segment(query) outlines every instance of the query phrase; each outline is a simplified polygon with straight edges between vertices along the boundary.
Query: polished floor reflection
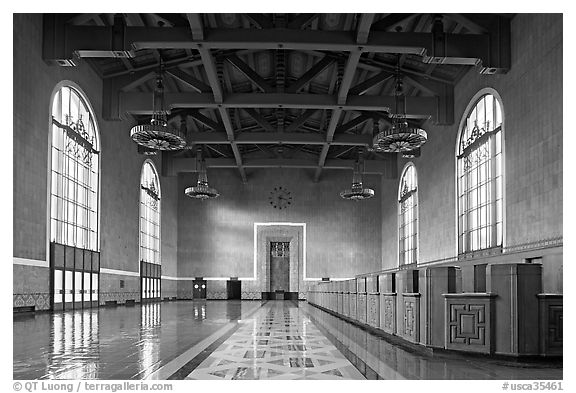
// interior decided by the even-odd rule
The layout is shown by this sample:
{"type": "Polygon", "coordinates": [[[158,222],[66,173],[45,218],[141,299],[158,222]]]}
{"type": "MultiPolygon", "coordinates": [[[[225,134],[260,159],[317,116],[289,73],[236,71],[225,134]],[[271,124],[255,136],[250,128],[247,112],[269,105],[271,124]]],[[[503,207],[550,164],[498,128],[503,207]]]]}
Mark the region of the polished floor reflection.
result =
{"type": "Polygon", "coordinates": [[[216,380],[239,379],[265,379],[269,380],[282,379],[364,379],[364,377],[318,329],[300,309],[297,303],[288,301],[270,301],[251,318],[241,322],[241,327],[217,348],[214,352],[186,377],[186,379],[212,379],[216,380]]]}
{"type": "Polygon", "coordinates": [[[260,302],[240,301],[181,301],[166,303],[150,303],[141,306],[93,309],[53,313],[41,313],[31,316],[14,316],[13,357],[13,379],[145,379],[160,368],[180,355],[187,349],[194,346],[243,315],[259,308],[260,302]]]}
{"type": "Polygon", "coordinates": [[[51,313],[14,317],[13,356],[13,379],[392,379],[562,379],[562,363],[529,363],[447,354],[419,354],[399,347],[354,325],[303,302],[279,301],[179,301],[125,307],[93,309],[84,311],[51,313]]]}
{"type": "Polygon", "coordinates": [[[359,370],[368,379],[454,380],[504,380],[523,379],[533,380],[538,379],[561,380],[563,373],[562,362],[525,362],[449,353],[420,354],[395,345],[384,339],[315,307],[305,304],[302,308],[310,316],[311,320],[359,370]]]}

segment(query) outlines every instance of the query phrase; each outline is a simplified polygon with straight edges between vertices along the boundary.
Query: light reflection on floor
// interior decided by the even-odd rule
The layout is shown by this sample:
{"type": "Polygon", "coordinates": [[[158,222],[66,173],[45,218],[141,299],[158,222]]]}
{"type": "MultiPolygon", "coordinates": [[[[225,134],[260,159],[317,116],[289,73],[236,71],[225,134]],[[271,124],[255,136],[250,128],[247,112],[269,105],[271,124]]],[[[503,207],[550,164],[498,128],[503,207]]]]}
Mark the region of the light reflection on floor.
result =
{"type": "Polygon", "coordinates": [[[295,303],[283,301],[274,301],[266,304],[261,311],[249,319],[241,321],[241,327],[225,341],[188,375],[185,379],[219,380],[254,379],[364,379],[355,367],[345,358],[301,311],[295,303]]]}
{"type": "Polygon", "coordinates": [[[153,303],[129,307],[105,308],[14,317],[13,356],[13,379],[145,379],[149,378],[250,379],[270,378],[279,379],[322,379],[326,378],[379,379],[562,379],[562,363],[526,363],[453,355],[423,355],[408,351],[368,332],[303,302],[273,301],[264,304],[254,301],[180,301],[164,303],[153,303]]]}
{"type": "Polygon", "coordinates": [[[140,306],[92,309],[14,317],[14,332],[13,373],[14,379],[142,379],[206,337],[222,326],[239,318],[241,314],[260,306],[260,302],[242,301],[184,301],[165,303],[151,303],[140,306]]]}

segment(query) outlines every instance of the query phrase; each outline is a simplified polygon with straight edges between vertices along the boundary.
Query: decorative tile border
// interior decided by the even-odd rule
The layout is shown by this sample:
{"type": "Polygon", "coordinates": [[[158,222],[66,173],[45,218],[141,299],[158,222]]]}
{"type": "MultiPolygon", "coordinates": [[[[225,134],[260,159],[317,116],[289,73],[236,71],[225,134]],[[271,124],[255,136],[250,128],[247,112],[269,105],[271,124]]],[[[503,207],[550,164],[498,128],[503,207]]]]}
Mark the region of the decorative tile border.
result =
{"type": "Polygon", "coordinates": [[[543,239],[535,241],[513,245],[509,245],[505,247],[503,251],[506,253],[513,252],[532,250],[542,248],[547,248],[561,246],[563,245],[563,236],[559,236],[553,238],[543,239]]]}
{"type": "Polygon", "coordinates": [[[50,293],[29,293],[27,294],[13,294],[13,307],[28,307],[32,306],[35,307],[35,310],[50,310],[50,293]]]}
{"type": "Polygon", "coordinates": [[[169,299],[176,298],[177,298],[178,295],[176,290],[172,290],[166,291],[162,290],[161,293],[161,297],[162,299],[167,298],[171,298],[169,299]]]}
{"type": "Polygon", "coordinates": [[[124,304],[128,300],[133,300],[136,302],[140,302],[140,293],[141,292],[136,291],[125,292],[100,292],[99,297],[99,303],[101,306],[106,304],[107,301],[115,301],[119,304],[124,304]]]}
{"type": "Polygon", "coordinates": [[[206,299],[211,300],[225,300],[229,297],[228,296],[227,292],[219,291],[212,291],[208,288],[207,290],[206,299]]]}
{"type": "Polygon", "coordinates": [[[242,291],[241,294],[241,299],[244,300],[261,300],[261,292],[249,291],[242,291]]]}

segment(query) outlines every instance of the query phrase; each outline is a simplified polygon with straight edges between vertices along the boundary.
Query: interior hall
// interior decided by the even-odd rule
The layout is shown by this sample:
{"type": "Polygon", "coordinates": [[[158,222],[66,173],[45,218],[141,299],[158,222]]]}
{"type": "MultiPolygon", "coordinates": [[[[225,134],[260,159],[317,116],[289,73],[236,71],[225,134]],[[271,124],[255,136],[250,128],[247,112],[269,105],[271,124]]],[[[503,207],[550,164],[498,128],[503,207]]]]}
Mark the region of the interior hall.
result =
{"type": "Polygon", "coordinates": [[[563,380],[563,14],[555,13],[54,13],[14,13],[13,18],[13,333],[12,379],[183,380],[290,379],[355,380],[563,380]]]}

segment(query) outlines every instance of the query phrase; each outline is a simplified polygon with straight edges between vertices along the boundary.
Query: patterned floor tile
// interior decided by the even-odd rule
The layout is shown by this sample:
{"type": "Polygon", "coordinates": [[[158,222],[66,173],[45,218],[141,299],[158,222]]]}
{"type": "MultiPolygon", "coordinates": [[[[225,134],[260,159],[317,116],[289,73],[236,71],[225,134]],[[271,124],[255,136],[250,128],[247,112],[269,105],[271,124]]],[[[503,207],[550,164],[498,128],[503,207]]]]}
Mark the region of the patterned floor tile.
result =
{"type": "Polygon", "coordinates": [[[240,379],[364,379],[363,375],[342,355],[299,308],[291,302],[268,302],[252,319],[241,321],[242,326],[225,341],[196,368],[185,379],[219,379],[223,380],[240,379]]]}

